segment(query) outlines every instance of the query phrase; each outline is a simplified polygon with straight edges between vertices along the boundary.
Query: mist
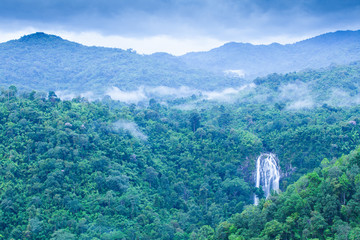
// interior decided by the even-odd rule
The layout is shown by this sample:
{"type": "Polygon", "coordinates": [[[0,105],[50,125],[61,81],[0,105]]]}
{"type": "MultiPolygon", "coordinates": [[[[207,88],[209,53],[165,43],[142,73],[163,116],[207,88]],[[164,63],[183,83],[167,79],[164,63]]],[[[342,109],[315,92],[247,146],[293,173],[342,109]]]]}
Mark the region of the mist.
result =
{"type": "Polygon", "coordinates": [[[111,87],[106,93],[106,95],[108,95],[114,100],[116,100],[127,103],[138,103],[140,102],[148,99],[144,90],[144,87],[141,87],[134,91],[128,91],[128,92],[120,90],[120,89],[116,87],[111,87]]]}
{"type": "Polygon", "coordinates": [[[312,95],[310,90],[308,84],[301,82],[296,82],[298,83],[293,83],[281,86],[279,90],[280,92],[279,96],[279,100],[287,103],[286,109],[290,110],[296,110],[308,108],[312,108],[315,106],[315,102],[312,95]]]}
{"type": "Polygon", "coordinates": [[[137,103],[147,101],[151,98],[162,99],[187,98],[194,95],[198,97],[197,100],[209,100],[223,102],[233,102],[240,97],[239,95],[240,93],[250,89],[255,88],[255,84],[248,84],[235,88],[228,88],[211,91],[206,91],[195,89],[190,88],[186,86],[182,86],[178,88],[174,88],[165,86],[150,87],[142,86],[136,90],[130,91],[123,91],[116,87],[111,88],[105,93],[108,95],[114,100],[118,100],[122,102],[129,103],[137,103]]]}
{"type": "Polygon", "coordinates": [[[251,84],[247,84],[239,87],[237,88],[228,88],[218,91],[203,91],[202,94],[204,99],[208,100],[212,100],[222,102],[228,102],[230,103],[235,101],[241,97],[240,93],[245,92],[252,89],[256,87],[256,85],[252,83],[251,84]]]}
{"type": "MultiPolygon", "coordinates": [[[[87,1],[81,0],[65,1],[55,0],[51,1],[35,0],[31,1],[25,0],[2,0],[0,11],[0,28],[10,32],[22,28],[34,28],[40,31],[49,30],[60,32],[65,30],[68,32],[93,34],[92,39],[99,35],[105,37],[109,36],[140,40],[144,38],[150,38],[162,36],[173,39],[183,39],[203,38],[223,42],[233,41],[270,43],[274,41],[283,41],[288,42],[295,39],[300,40],[307,36],[344,28],[359,29],[359,24],[360,3],[354,0],[344,1],[328,0],[324,8],[324,2],[319,0],[307,1],[289,1],[275,0],[270,3],[266,1],[230,0],[210,0],[204,1],[196,0],[183,2],[178,0],[160,1],[146,1],[142,0],[132,1],[87,1]]],[[[171,49],[176,50],[177,44],[172,44],[171,49]]]]}
{"type": "Polygon", "coordinates": [[[71,100],[78,97],[84,98],[90,101],[93,101],[98,100],[102,98],[102,96],[98,95],[97,96],[94,92],[90,91],[85,92],[81,93],[75,93],[65,90],[66,91],[59,90],[61,91],[56,91],[55,93],[57,96],[58,97],[63,100],[71,100]]]}
{"type": "Polygon", "coordinates": [[[360,94],[358,94],[351,96],[351,94],[350,93],[340,89],[335,88],[331,89],[330,99],[325,102],[330,105],[343,107],[346,106],[350,106],[360,104],[360,94]]]}
{"type": "Polygon", "coordinates": [[[131,136],[132,136],[143,141],[147,141],[148,136],[141,132],[139,129],[138,125],[134,122],[123,119],[121,119],[116,122],[112,124],[113,127],[115,131],[124,130],[129,132],[131,136]]]}
{"type": "Polygon", "coordinates": [[[293,110],[310,109],[325,103],[334,106],[350,106],[356,104],[360,104],[360,94],[353,95],[344,90],[335,88],[331,89],[327,92],[324,92],[319,95],[314,95],[316,91],[312,90],[315,87],[300,81],[294,83],[284,84],[279,87],[276,95],[269,89],[259,90],[256,85],[252,83],[233,88],[227,88],[210,91],[206,91],[183,86],[176,88],[165,86],[141,86],[135,90],[126,91],[114,86],[110,88],[102,94],[96,94],[90,91],[78,94],[67,91],[56,91],[57,96],[63,100],[70,100],[79,96],[90,101],[100,100],[107,96],[114,100],[129,104],[137,104],[141,103],[146,105],[151,98],[155,99],[161,104],[166,105],[168,100],[179,99],[181,98],[188,99],[187,103],[177,105],[173,107],[183,110],[191,110],[196,108],[203,100],[207,101],[227,103],[243,102],[247,102],[250,94],[252,101],[265,103],[271,101],[282,102],[286,104],[286,110],[293,110]],[[275,100],[268,100],[273,98],[275,95],[275,100]]]}

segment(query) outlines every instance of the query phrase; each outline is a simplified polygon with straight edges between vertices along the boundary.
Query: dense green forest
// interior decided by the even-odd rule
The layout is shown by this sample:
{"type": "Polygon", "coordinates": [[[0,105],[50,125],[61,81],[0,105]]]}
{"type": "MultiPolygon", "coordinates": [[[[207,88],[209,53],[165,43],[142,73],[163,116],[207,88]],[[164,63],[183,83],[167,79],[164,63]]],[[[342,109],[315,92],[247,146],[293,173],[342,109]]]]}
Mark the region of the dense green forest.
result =
{"type": "MultiPolygon", "coordinates": [[[[317,186],[322,186],[328,191],[331,199],[338,196],[341,204],[357,196],[353,185],[357,170],[350,174],[346,162],[348,158],[341,158],[336,174],[344,175],[349,183],[346,192],[341,186],[336,194],[327,186],[328,172],[334,172],[324,157],[332,163],[333,159],[348,153],[360,144],[360,109],[358,105],[341,107],[322,105],[317,107],[293,110],[280,103],[244,103],[240,101],[230,104],[198,100],[199,110],[180,110],[179,106],[197,101],[196,96],[186,99],[169,100],[165,105],[151,99],[145,108],[109,100],[90,102],[83,98],[75,98],[71,101],[61,101],[55,93],[17,92],[15,85],[2,90],[0,98],[0,157],[1,161],[0,200],[0,236],[5,239],[198,239],[215,238],[224,239],[241,237],[243,230],[251,226],[237,220],[250,211],[258,211],[271,205],[271,213],[260,216],[266,220],[273,220],[267,229],[264,222],[258,221],[257,230],[243,237],[269,236],[273,240],[270,228],[280,227],[275,236],[290,236],[285,230],[284,220],[288,215],[275,213],[287,196],[294,194],[296,188],[304,187],[309,174],[294,185],[289,185],[305,174],[320,166],[324,169],[315,171],[319,178],[309,194],[306,189],[302,197],[316,199],[317,186]],[[262,200],[258,207],[252,208],[254,192],[259,192],[254,187],[254,174],[256,157],[263,152],[273,152],[279,157],[282,174],[281,189],[288,189],[285,193],[272,197],[266,202],[262,200]]],[[[340,216],[350,234],[356,234],[357,229],[353,225],[358,223],[351,214],[350,207],[340,211],[349,214],[340,216]]],[[[318,232],[299,223],[292,237],[303,236],[317,237],[318,232]]],[[[324,206],[317,206],[307,212],[299,212],[296,220],[322,216],[324,206]]],[[[327,224],[323,229],[331,237],[337,230],[329,229],[333,224],[333,217],[338,215],[340,205],[334,205],[334,215],[322,217],[327,224]]]]}
{"type": "Polygon", "coordinates": [[[68,41],[56,36],[43,33],[35,33],[15,40],[0,44],[0,62],[1,86],[15,84],[19,89],[50,91],[48,90],[66,90],[77,93],[84,93],[88,91],[92,91],[97,94],[103,94],[108,88],[115,86],[124,90],[129,89],[136,89],[140,86],[154,86],[162,85],[172,87],[185,86],[204,89],[211,89],[221,86],[230,86],[238,84],[241,79],[221,74],[215,74],[208,71],[188,66],[176,57],[166,53],[158,53],[150,55],[141,55],[131,49],[125,50],[121,49],[98,47],[89,47],[73,42],[68,41]]]}
{"type": "Polygon", "coordinates": [[[351,62],[360,60],[358,54],[360,42],[359,39],[360,31],[338,31],[333,33],[328,33],[298,42],[291,44],[283,44],[274,43],[267,45],[256,45],[245,43],[229,42],[220,47],[211,50],[206,52],[198,52],[188,53],[180,58],[190,66],[205,69],[215,72],[221,72],[225,70],[240,70],[247,78],[251,79],[260,76],[265,76],[272,73],[284,73],[309,69],[316,69],[329,66],[331,64],[347,64],[351,62]]]}
{"type": "Polygon", "coordinates": [[[259,76],[265,76],[272,73],[282,73],[327,67],[332,64],[337,65],[344,65],[360,60],[359,54],[360,44],[359,39],[360,31],[339,31],[334,33],[329,33],[292,44],[283,45],[279,44],[261,45],[254,45],[247,43],[228,43],[220,47],[207,52],[196,52],[187,54],[183,56],[175,56],[165,53],[157,53],[149,55],[139,54],[130,49],[126,50],[100,47],[89,47],[73,42],[65,40],[57,36],[43,33],[36,33],[24,36],[16,40],[0,43],[0,63],[1,86],[15,85],[20,89],[44,91],[57,90],[66,90],[74,94],[85,93],[89,91],[102,95],[110,88],[114,86],[124,90],[133,90],[143,86],[165,86],[175,88],[184,86],[201,91],[206,90],[217,90],[226,87],[238,87],[245,83],[243,77],[250,81],[259,76]]]}
{"type": "Polygon", "coordinates": [[[360,147],[350,154],[333,161],[326,159],[321,162],[321,167],[317,168],[312,172],[302,177],[294,184],[289,186],[285,192],[271,196],[268,200],[262,202],[257,206],[247,206],[243,212],[235,214],[229,220],[219,224],[215,232],[207,226],[203,226],[197,234],[198,239],[228,239],[233,240],[254,239],[321,239],[332,240],[330,239],[356,240],[360,239],[360,147]]]}

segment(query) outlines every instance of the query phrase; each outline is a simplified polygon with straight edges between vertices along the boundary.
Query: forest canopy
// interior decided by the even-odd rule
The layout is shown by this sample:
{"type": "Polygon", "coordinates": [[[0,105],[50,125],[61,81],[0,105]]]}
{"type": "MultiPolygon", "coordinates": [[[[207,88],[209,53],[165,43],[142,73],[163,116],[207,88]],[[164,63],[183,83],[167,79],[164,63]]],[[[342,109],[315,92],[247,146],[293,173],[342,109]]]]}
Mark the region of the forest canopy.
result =
{"type": "Polygon", "coordinates": [[[45,95],[35,92],[19,92],[15,86],[2,90],[0,98],[0,156],[1,160],[0,213],[0,233],[6,239],[197,239],[224,239],[238,237],[257,237],[289,236],[285,224],[288,213],[276,213],[288,196],[300,201],[293,188],[305,188],[303,198],[311,198],[316,204],[319,185],[329,192],[329,206],[311,205],[307,212],[299,212],[295,220],[316,218],[322,224],[317,231],[312,226],[298,225],[296,236],[318,237],[319,233],[333,234],[337,231],[329,228],[336,222],[353,234],[358,230],[352,225],[357,222],[347,207],[356,196],[356,187],[353,182],[357,173],[346,165],[351,157],[343,157],[335,164],[333,159],[348,153],[359,144],[359,107],[333,107],[328,105],[296,111],[269,104],[225,103],[203,102],[199,110],[181,110],[176,106],[193,100],[193,98],[171,101],[166,104],[160,103],[153,99],[144,107],[108,100],[90,102],[83,98],[75,98],[70,101],[61,101],[53,91],[45,95]],[[286,192],[272,197],[267,201],[261,200],[259,207],[252,207],[254,193],[258,191],[254,186],[254,174],[256,157],[263,152],[273,152],[278,156],[282,174],[281,189],[286,192]],[[260,214],[261,218],[255,231],[244,235],[249,224],[240,219],[247,214],[251,218],[260,214]],[[304,181],[315,174],[315,186],[308,188],[304,181]],[[258,213],[268,206],[272,208],[266,216],[258,213]],[[332,215],[324,215],[326,207],[334,207],[332,215]],[[301,178],[305,174],[319,167],[323,168],[301,178]],[[341,215],[345,210],[351,215],[341,215]],[[334,216],[340,216],[341,224],[334,216]],[[291,184],[300,178],[299,183],[291,184]]]}

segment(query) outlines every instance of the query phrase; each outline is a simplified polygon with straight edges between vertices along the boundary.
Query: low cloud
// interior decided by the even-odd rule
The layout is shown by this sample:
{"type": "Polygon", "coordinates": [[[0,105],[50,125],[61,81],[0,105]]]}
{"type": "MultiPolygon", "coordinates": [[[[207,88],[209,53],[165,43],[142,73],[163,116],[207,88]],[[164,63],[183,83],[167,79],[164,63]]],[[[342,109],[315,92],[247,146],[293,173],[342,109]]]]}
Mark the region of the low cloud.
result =
{"type": "Polygon", "coordinates": [[[106,95],[108,95],[114,100],[116,100],[127,103],[137,103],[145,100],[149,97],[147,97],[143,87],[141,87],[138,89],[134,91],[123,91],[116,87],[111,87],[106,93],[106,95]]]}
{"type": "Polygon", "coordinates": [[[130,91],[125,91],[118,89],[120,88],[114,87],[110,88],[106,93],[108,95],[114,100],[118,100],[122,102],[131,103],[136,103],[148,100],[149,98],[170,97],[177,98],[182,97],[186,97],[190,96],[199,92],[199,91],[183,86],[179,88],[173,88],[165,86],[150,87],[142,86],[136,90],[130,91]]]}
{"type": "Polygon", "coordinates": [[[125,1],[112,0],[104,1],[96,1],[74,0],[70,1],[58,0],[47,1],[41,0],[1,0],[0,16],[1,24],[5,27],[13,28],[19,26],[47,27],[52,26],[61,29],[69,29],[76,32],[93,31],[100,32],[105,35],[114,34],[125,36],[136,36],[140,37],[166,34],[177,37],[185,35],[189,36],[198,35],[214,36],[218,38],[237,38],[245,36],[254,39],[264,36],[270,37],[285,33],[289,35],[297,35],[307,33],[321,29],[359,27],[358,23],[360,4],[357,0],[340,1],[336,0],[328,0],[325,5],[323,0],[310,0],[288,1],[280,0],[268,1],[260,0],[256,1],[242,0],[195,0],[183,2],[178,0],[156,1],[141,0],[125,1]]]}
{"type": "Polygon", "coordinates": [[[178,88],[173,88],[164,86],[150,87],[141,86],[137,90],[131,91],[123,91],[116,87],[113,87],[106,92],[113,100],[118,100],[122,102],[129,103],[137,103],[148,100],[151,98],[174,98],[189,97],[193,95],[199,96],[201,100],[202,99],[217,101],[230,102],[235,101],[238,97],[239,93],[247,89],[255,88],[255,84],[250,84],[235,88],[227,88],[222,90],[216,91],[202,91],[197,89],[193,89],[185,86],[178,88]]]}
{"type": "Polygon", "coordinates": [[[304,100],[294,101],[296,102],[291,102],[287,107],[287,109],[291,110],[295,110],[307,108],[311,108],[314,107],[314,102],[310,99],[302,99],[304,100]]]}
{"type": "Polygon", "coordinates": [[[189,104],[184,104],[176,105],[172,108],[178,109],[184,111],[188,111],[193,110],[198,108],[199,107],[195,104],[197,103],[187,103],[189,104]]]}
{"type": "Polygon", "coordinates": [[[288,104],[287,109],[296,110],[306,108],[310,108],[314,107],[315,103],[311,94],[311,92],[307,84],[302,82],[296,82],[298,83],[293,83],[281,86],[280,89],[279,100],[287,103],[288,104]]]}
{"type": "Polygon", "coordinates": [[[245,76],[246,75],[244,70],[240,69],[236,70],[228,70],[224,71],[224,74],[228,76],[235,77],[244,78],[245,76]]]}
{"type": "Polygon", "coordinates": [[[146,141],[148,137],[143,133],[140,131],[138,126],[136,123],[126,120],[122,119],[112,124],[115,131],[124,130],[129,132],[132,136],[141,140],[146,141]]]}
{"type": "MultiPolygon", "coordinates": [[[[179,37],[175,37],[167,35],[160,35],[148,36],[140,38],[124,36],[109,35],[105,35],[95,32],[83,32],[79,33],[75,32],[68,32],[62,31],[60,32],[48,30],[47,33],[58,35],[65,39],[83,44],[87,46],[99,46],[116,48],[127,49],[133,49],[140,54],[150,54],[158,52],[166,52],[178,56],[185,54],[192,51],[207,51],[224,44],[227,41],[221,41],[214,38],[203,36],[198,36],[191,38],[179,37]]],[[[28,33],[35,32],[33,31],[28,33]]]]}
{"type": "Polygon", "coordinates": [[[330,97],[329,100],[326,101],[327,104],[335,106],[350,106],[360,104],[360,94],[355,95],[351,96],[350,93],[340,89],[333,88],[331,91],[330,97]]]}
{"type": "Polygon", "coordinates": [[[280,98],[282,98],[284,100],[288,100],[288,101],[292,100],[296,100],[303,99],[309,97],[310,93],[310,91],[307,84],[302,82],[298,82],[296,83],[292,83],[284,85],[281,86],[279,90],[280,90],[280,98]]]}
{"type": "Polygon", "coordinates": [[[225,102],[233,102],[239,98],[239,94],[244,91],[247,90],[249,90],[255,87],[255,84],[249,84],[236,88],[227,88],[220,91],[203,91],[202,94],[205,99],[208,100],[220,101],[225,102]]]}
{"type": "Polygon", "coordinates": [[[78,97],[85,98],[90,101],[92,101],[97,100],[102,98],[101,96],[93,94],[95,93],[91,91],[84,92],[82,93],[75,93],[68,91],[64,90],[66,91],[56,91],[55,93],[60,99],[65,100],[71,100],[74,98],[78,97]]]}
{"type": "Polygon", "coordinates": [[[153,87],[145,88],[147,94],[150,94],[156,96],[178,97],[188,97],[194,94],[197,94],[201,91],[193,89],[185,86],[181,86],[180,88],[173,88],[165,86],[159,86],[157,87],[153,87]]]}

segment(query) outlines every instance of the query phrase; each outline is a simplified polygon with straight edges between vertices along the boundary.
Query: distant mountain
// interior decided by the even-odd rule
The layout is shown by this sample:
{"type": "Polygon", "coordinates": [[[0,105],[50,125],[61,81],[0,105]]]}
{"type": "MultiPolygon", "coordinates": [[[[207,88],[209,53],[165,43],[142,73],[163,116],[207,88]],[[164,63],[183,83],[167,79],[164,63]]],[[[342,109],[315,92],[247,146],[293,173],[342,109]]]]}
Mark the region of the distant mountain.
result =
{"type": "Polygon", "coordinates": [[[184,63],[181,59],[165,53],[158,53],[150,55],[141,55],[131,50],[99,47],[89,47],[65,40],[57,36],[40,33],[36,33],[14,40],[0,44],[0,86],[7,86],[13,84],[21,88],[43,90],[67,90],[80,92],[91,91],[102,93],[108,88],[114,86],[124,89],[135,89],[142,85],[178,87],[184,85],[195,88],[211,89],[220,86],[231,86],[238,83],[239,78],[229,77],[190,67],[184,63]]]}
{"type": "Polygon", "coordinates": [[[222,72],[232,70],[239,71],[244,74],[246,78],[254,78],[260,76],[264,76],[271,73],[283,73],[302,70],[309,68],[315,69],[328,66],[332,64],[346,64],[360,59],[360,31],[337,31],[339,32],[329,33],[292,44],[283,45],[275,43],[268,45],[254,45],[246,43],[239,43],[231,42],[207,52],[200,52],[188,53],[180,58],[189,65],[197,68],[211,70],[214,72],[222,72]]]}
{"type": "Polygon", "coordinates": [[[98,47],[89,47],[65,40],[57,36],[40,33],[36,33],[25,36],[19,39],[0,44],[0,86],[8,86],[13,84],[23,89],[52,90],[68,90],[72,92],[81,92],[92,91],[101,94],[113,86],[123,90],[133,90],[143,86],[159,86],[176,87],[185,86],[196,89],[205,90],[211,90],[229,87],[237,87],[245,82],[244,77],[248,81],[272,73],[281,73],[326,67],[332,64],[346,64],[360,59],[360,31],[342,31],[326,34],[293,44],[283,45],[278,44],[262,45],[254,45],[246,43],[228,43],[223,46],[207,52],[191,53],[178,57],[165,53],[157,53],[150,55],[141,55],[132,50],[98,47]]]}

